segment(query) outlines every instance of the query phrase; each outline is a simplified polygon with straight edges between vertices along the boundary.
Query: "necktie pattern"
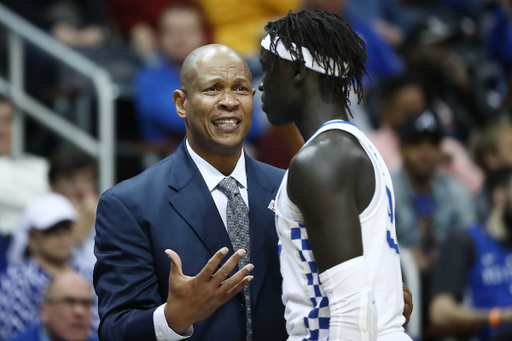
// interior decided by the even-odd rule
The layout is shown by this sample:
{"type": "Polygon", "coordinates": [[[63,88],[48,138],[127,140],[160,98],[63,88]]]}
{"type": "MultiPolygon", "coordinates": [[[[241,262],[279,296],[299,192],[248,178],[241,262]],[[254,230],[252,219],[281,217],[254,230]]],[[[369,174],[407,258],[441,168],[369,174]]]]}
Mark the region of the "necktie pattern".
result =
{"type": "MultiPolygon", "coordinates": [[[[241,195],[238,185],[235,179],[231,177],[225,177],[218,185],[219,190],[223,192],[228,198],[226,213],[227,217],[226,221],[228,234],[235,252],[240,249],[244,249],[246,252],[245,256],[240,260],[238,265],[240,269],[250,263],[250,246],[249,223],[249,210],[241,195]]],[[[252,341],[251,298],[249,284],[243,290],[246,306],[247,336],[246,341],[252,341]]]]}

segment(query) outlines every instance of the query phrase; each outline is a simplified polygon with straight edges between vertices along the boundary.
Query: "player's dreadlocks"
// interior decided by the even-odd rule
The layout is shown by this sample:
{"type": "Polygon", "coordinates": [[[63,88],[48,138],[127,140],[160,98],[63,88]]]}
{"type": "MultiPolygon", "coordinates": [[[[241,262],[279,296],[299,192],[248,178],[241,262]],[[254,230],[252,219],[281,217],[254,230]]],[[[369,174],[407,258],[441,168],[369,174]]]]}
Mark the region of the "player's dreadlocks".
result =
{"type": "MultiPolygon", "coordinates": [[[[319,10],[302,10],[295,13],[290,12],[284,17],[273,22],[269,21],[265,28],[271,38],[271,51],[275,51],[276,45],[279,40],[283,43],[285,47],[300,64],[300,68],[305,68],[305,64],[301,46],[306,47],[311,53],[316,62],[320,64],[328,73],[334,74],[336,70],[339,77],[322,75],[327,78],[327,86],[324,86],[322,93],[330,101],[342,104],[349,110],[349,94],[352,87],[357,95],[359,104],[363,99],[364,94],[362,79],[367,72],[365,65],[368,58],[366,52],[366,44],[341,17],[333,13],[319,10]],[[296,44],[298,48],[294,48],[292,42],[296,44]],[[275,39],[276,35],[280,38],[275,39]]],[[[272,54],[274,58],[273,63],[278,55],[272,54]]]]}

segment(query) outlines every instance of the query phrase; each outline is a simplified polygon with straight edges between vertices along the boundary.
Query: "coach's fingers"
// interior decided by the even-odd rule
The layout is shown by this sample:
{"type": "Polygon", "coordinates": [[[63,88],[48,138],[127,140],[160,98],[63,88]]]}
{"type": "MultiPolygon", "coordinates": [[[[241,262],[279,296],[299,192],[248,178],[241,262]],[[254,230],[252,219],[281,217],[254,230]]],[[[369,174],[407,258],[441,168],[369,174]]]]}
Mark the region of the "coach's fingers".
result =
{"type": "Polygon", "coordinates": [[[234,253],[225,263],[213,276],[212,281],[213,281],[219,285],[224,281],[238,264],[239,260],[246,254],[246,250],[240,249],[234,253]]]}
{"type": "Polygon", "coordinates": [[[252,274],[251,276],[247,276],[245,277],[239,282],[226,292],[226,301],[232,298],[242,290],[245,286],[249,284],[249,283],[253,278],[252,274]]]}
{"type": "Polygon", "coordinates": [[[168,255],[171,260],[171,264],[170,277],[172,277],[176,276],[183,275],[182,268],[182,263],[180,258],[178,254],[172,250],[170,249],[166,249],[165,252],[168,255]]]}
{"type": "MultiPolygon", "coordinates": [[[[231,277],[226,279],[221,283],[220,290],[226,292],[227,292],[231,290],[247,277],[254,268],[254,264],[248,264],[232,276],[231,277]]],[[[249,276],[252,277],[254,276],[249,276]]]]}
{"type": "Polygon", "coordinates": [[[228,247],[224,247],[217,251],[215,255],[211,257],[207,264],[205,266],[199,273],[196,277],[197,280],[200,281],[206,282],[210,281],[213,274],[222,260],[228,252],[228,247]]]}

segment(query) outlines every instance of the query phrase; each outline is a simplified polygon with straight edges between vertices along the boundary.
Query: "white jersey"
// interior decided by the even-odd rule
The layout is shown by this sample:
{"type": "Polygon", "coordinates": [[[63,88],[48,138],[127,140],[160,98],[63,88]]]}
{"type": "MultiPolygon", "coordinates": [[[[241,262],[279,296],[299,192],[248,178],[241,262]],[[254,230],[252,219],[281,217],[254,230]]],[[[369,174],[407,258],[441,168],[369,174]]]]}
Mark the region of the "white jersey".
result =
{"type": "MultiPolygon", "coordinates": [[[[346,121],[336,120],[325,123],[305,144],[306,145],[322,132],[334,129],[342,130],[356,137],[372,162],[375,175],[375,192],[369,205],[360,215],[364,253],[363,257],[376,302],[378,317],[378,340],[411,340],[402,330],[405,319],[402,315],[404,306],[399,253],[396,237],[394,215],[394,197],[393,188],[389,172],[376,148],[356,126],[346,121]]],[[[327,296],[322,287],[314,257],[310,247],[303,218],[297,206],[292,203],[287,194],[288,171],[283,180],[276,198],[276,225],[279,238],[279,247],[283,289],[282,299],[286,307],[285,313],[289,341],[316,340],[328,340],[330,315],[327,296]]]]}

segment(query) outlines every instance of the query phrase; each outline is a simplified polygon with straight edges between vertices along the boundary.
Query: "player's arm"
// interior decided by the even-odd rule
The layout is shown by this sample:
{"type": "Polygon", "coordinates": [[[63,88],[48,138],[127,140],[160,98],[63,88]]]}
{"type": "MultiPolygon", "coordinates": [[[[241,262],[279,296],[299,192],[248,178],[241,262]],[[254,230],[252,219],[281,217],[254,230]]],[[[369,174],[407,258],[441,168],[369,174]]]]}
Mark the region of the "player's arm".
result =
{"type": "Polygon", "coordinates": [[[323,133],[316,140],[301,151],[293,160],[290,166],[287,190],[290,198],[298,207],[303,215],[310,243],[321,277],[323,287],[329,299],[329,306],[331,314],[329,340],[350,339],[358,340],[375,333],[377,322],[372,301],[373,296],[363,258],[363,247],[359,214],[367,207],[373,196],[375,185],[372,165],[365,152],[351,135],[337,131],[323,133]]]}

